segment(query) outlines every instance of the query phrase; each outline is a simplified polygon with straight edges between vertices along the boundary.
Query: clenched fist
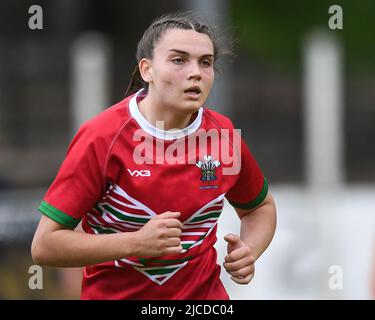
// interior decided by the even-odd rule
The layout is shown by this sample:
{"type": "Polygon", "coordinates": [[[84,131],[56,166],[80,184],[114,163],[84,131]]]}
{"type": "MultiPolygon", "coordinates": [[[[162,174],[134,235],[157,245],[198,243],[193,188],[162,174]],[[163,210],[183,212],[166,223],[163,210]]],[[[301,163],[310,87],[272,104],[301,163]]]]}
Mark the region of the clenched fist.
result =
{"type": "Polygon", "coordinates": [[[248,284],[252,279],[254,275],[255,269],[255,260],[253,256],[250,248],[241,240],[239,236],[233,234],[229,234],[224,237],[225,242],[227,240],[227,256],[225,257],[225,261],[223,265],[227,272],[231,275],[231,279],[235,282],[239,284],[248,284]]]}
{"type": "Polygon", "coordinates": [[[172,212],[168,211],[153,217],[139,230],[135,232],[135,234],[137,241],[136,250],[137,256],[159,256],[179,253],[183,250],[180,241],[182,224],[178,219],[180,215],[180,212],[172,212]]]}

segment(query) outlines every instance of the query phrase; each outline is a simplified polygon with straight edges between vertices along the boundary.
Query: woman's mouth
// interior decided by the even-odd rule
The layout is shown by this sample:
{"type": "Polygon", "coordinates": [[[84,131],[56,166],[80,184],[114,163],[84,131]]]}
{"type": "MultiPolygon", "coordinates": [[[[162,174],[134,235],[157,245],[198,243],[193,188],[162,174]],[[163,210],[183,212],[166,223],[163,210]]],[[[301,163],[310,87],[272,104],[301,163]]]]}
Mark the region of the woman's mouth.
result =
{"type": "Polygon", "coordinates": [[[200,97],[201,93],[201,89],[197,86],[192,86],[194,87],[191,87],[185,90],[184,91],[185,94],[192,98],[197,99],[200,97]]]}

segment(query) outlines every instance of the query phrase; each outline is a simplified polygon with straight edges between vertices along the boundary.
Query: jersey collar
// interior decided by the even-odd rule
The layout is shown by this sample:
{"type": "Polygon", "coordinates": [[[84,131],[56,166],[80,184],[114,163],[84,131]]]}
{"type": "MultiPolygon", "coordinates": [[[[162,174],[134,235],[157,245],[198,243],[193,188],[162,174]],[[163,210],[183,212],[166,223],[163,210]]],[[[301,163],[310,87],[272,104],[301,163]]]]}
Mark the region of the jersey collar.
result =
{"type": "Polygon", "coordinates": [[[136,121],[143,130],[153,136],[160,139],[167,140],[172,140],[181,138],[190,134],[198,130],[201,124],[202,120],[203,107],[199,108],[197,117],[195,118],[193,122],[186,127],[182,129],[178,130],[162,130],[154,126],[143,116],[138,107],[137,98],[144,89],[141,89],[132,97],[129,103],[129,110],[131,115],[136,121]]]}

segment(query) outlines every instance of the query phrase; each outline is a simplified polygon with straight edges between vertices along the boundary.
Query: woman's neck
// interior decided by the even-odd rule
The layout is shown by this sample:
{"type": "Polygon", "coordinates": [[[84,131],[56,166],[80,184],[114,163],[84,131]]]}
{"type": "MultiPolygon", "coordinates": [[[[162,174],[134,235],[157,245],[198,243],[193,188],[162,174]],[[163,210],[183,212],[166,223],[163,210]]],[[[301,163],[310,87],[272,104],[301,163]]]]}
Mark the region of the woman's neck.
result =
{"type": "Polygon", "coordinates": [[[192,114],[189,113],[185,114],[176,112],[161,105],[158,101],[148,94],[147,96],[138,102],[138,106],[139,110],[146,120],[154,126],[167,131],[173,129],[182,129],[188,126],[192,121],[192,114]],[[160,126],[160,120],[162,123],[162,129],[160,126]]]}

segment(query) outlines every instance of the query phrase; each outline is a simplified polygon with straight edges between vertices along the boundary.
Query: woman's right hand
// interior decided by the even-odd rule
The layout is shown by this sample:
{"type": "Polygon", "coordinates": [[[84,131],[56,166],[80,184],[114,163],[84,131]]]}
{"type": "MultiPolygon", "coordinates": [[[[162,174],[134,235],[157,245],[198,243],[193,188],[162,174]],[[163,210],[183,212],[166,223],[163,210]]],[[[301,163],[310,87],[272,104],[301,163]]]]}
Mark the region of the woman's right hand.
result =
{"type": "Polygon", "coordinates": [[[180,212],[175,212],[167,211],[153,217],[139,230],[133,233],[136,239],[136,245],[135,250],[137,256],[159,256],[179,253],[183,250],[180,241],[182,225],[181,221],[177,219],[180,217],[180,212]]]}

